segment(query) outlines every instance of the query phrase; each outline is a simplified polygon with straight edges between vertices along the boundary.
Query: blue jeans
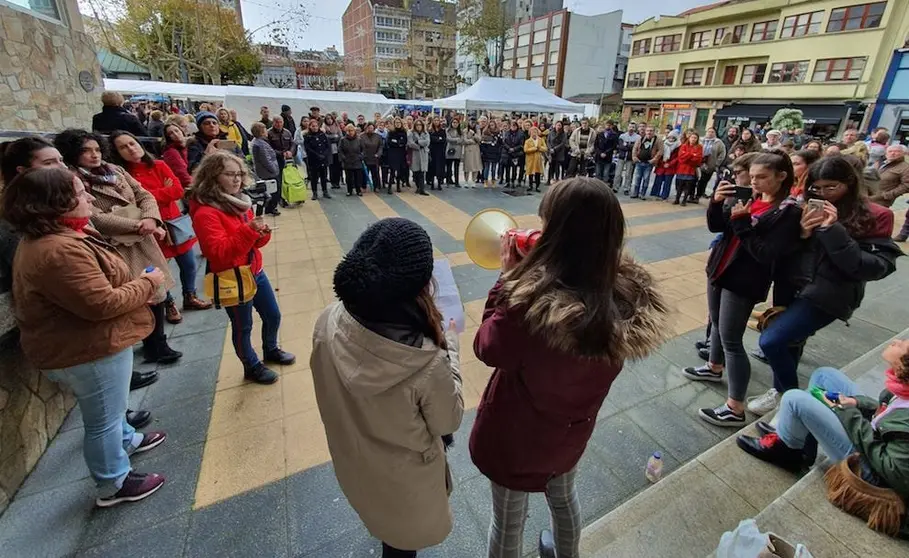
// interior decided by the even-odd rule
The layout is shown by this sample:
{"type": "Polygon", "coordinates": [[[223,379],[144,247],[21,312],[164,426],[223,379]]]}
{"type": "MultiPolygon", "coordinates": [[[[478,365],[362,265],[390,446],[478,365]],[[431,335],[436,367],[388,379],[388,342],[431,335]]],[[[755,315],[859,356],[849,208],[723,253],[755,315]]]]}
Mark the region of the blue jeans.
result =
{"type": "Polygon", "coordinates": [[[498,163],[494,162],[487,161],[483,163],[482,177],[484,181],[489,180],[495,180],[498,163]]]}
{"type": "Polygon", "coordinates": [[[656,175],[654,183],[651,192],[650,196],[658,196],[664,200],[668,199],[671,191],[671,187],[674,175],[656,175]]]}
{"type": "Polygon", "coordinates": [[[653,166],[651,163],[645,162],[637,162],[634,167],[635,171],[633,181],[633,195],[637,196],[642,195],[646,195],[647,187],[648,187],[653,166]]]}
{"type": "Polygon", "coordinates": [[[196,251],[193,249],[184,254],[179,255],[174,258],[179,267],[181,284],[184,295],[191,294],[196,294],[196,276],[197,272],[196,251]]]}
{"type": "Polygon", "coordinates": [[[596,177],[604,182],[611,183],[612,179],[612,174],[611,170],[612,164],[611,160],[603,159],[598,157],[596,161],[596,177]]]}
{"type": "Polygon", "coordinates": [[[257,291],[252,301],[241,305],[225,308],[231,322],[232,342],[236,353],[247,371],[259,365],[261,361],[252,345],[251,336],[253,325],[253,319],[252,312],[254,307],[262,319],[262,334],[263,350],[267,353],[273,351],[278,348],[278,332],[281,319],[281,315],[273,289],[264,270],[256,274],[257,291]]]}
{"type": "MultiPolygon", "coordinates": [[[[825,404],[813,397],[808,391],[798,390],[789,390],[782,397],[777,428],[777,432],[781,440],[790,448],[803,449],[808,434],[813,435],[822,451],[832,460],[836,462],[843,460],[853,452],[854,448],[844,427],[833,411],[825,404]]],[[[816,386],[848,396],[861,395],[855,383],[839,370],[829,367],[817,368],[809,380],[809,388],[816,386]]]]}
{"type": "Polygon", "coordinates": [[[797,361],[795,353],[790,349],[790,345],[806,339],[835,320],[834,316],[830,315],[806,300],[798,298],[762,332],[759,342],[761,349],[771,365],[774,379],[774,388],[782,394],[791,389],[798,389],[797,361]]]}
{"type": "Polygon", "coordinates": [[[126,422],[125,414],[127,409],[130,380],[132,375],[133,349],[129,347],[113,355],[80,365],[47,371],[48,378],[70,387],[76,398],[83,417],[84,431],[83,452],[86,464],[97,486],[99,497],[110,497],[119,490],[131,468],[128,454],[142,442],[144,436],[126,422]]]}

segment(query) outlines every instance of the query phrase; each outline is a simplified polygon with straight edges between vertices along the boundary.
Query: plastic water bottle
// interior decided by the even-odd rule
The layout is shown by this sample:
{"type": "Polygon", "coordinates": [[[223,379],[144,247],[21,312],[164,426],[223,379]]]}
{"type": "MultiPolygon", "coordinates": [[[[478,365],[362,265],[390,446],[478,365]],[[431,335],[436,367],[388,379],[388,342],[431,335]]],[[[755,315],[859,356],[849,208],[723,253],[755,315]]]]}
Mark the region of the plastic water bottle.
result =
{"type": "MultiPolygon", "coordinates": [[[[163,284],[156,287],[156,295],[155,300],[163,301],[166,297],[166,289],[163,284]]],[[[148,273],[153,272],[156,266],[147,266],[144,270],[148,273]]]]}
{"type": "Polygon", "coordinates": [[[662,476],[663,462],[661,452],[657,451],[649,458],[645,470],[645,476],[649,482],[654,483],[658,482],[662,476]]]}

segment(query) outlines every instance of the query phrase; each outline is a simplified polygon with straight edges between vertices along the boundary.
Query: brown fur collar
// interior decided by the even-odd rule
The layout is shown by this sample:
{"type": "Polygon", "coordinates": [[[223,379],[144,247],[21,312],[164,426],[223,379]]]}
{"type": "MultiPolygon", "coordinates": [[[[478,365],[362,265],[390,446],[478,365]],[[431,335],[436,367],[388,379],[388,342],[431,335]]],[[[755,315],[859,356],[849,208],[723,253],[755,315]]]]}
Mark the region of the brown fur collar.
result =
{"type": "MultiPolygon", "coordinates": [[[[600,357],[606,357],[610,352],[622,359],[641,359],[647,356],[666,340],[668,306],[662,295],[655,290],[655,283],[649,272],[626,255],[622,260],[616,282],[615,299],[620,311],[621,321],[610,336],[603,331],[602,347],[613,347],[612,352],[604,350],[600,357]]],[[[503,294],[507,299],[508,307],[522,312],[524,320],[533,334],[544,338],[553,349],[567,353],[578,353],[576,328],[580,326],[578,319],[587,309],[572,291],[565,289],[556,289],[543,293],[538,292],[543,276],[543,270],[530,270],[520,281],[506,279],[503,286],[503,294]]]]}

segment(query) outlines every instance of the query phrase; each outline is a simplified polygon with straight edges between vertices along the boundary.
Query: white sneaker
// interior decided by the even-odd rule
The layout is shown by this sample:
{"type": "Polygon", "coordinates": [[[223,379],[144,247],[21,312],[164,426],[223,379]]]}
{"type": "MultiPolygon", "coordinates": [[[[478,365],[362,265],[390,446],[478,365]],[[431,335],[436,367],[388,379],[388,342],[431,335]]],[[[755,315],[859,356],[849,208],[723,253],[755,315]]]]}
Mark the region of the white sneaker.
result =
{"type": "Polygon", "coordinates": [[[771,388],[765,393],[759,396],[748,398],[747,409],[752,413],[761,416],[770,412],[778,407],[781,397],[777,390],[775,388],[771,388]]]}

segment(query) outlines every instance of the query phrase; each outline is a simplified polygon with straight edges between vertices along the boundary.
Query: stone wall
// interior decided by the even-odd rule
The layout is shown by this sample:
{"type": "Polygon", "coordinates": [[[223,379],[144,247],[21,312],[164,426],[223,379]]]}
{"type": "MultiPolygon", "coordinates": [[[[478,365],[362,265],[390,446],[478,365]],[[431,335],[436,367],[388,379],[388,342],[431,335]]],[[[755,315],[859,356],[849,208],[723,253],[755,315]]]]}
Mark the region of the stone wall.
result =
{"type": "Polygon", "coordinates": [[[74,406],[75,400],[71,393],[61,389],[59,385],[50,381],[26,360],[19,347],[15,332],[5,337],[0,347],[0,514],[6,508],[16,491],[33,468],[60,427],[69,410],[74,406]]]}
{"type": "MultiPolygon", "coordinates": [[[[24,12],[0,5],[0,129],[11,130],[54,132],[69,127],[90,127],[92,115],[100,110],[100,94],[103,89],[102,74],[92,39],[87,35],[64,25],[37,18],[24,12]],[[83,71],[90,72],[95,88],[88,93],[80,84],[79,74],[83,71]]],[[[72,17],[80,17],[77,11],[72,17]]],[[[81,29],[81,21],[75,27],[81,29]]]]}

